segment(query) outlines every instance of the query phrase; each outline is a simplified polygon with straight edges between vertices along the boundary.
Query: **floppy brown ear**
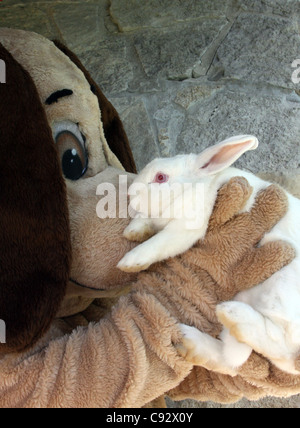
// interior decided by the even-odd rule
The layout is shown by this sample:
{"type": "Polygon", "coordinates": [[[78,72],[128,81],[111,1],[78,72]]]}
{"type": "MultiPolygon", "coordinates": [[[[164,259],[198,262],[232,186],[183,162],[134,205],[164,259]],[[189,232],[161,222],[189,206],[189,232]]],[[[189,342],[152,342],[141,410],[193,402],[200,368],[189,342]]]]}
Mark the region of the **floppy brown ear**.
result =
{"type": "Polygon", "coordinates": [[[105,137],[111,150],[119,160],[127,172],[136,173],[136,167],[133,156],[128,139],[121,120],[117,112],[113,106],[104,95],[99,87],[85,68],[77,56],[59,41],[54,39],[53,43],[66,55],[71,59],[84,74],[91,87],[94,94],[98,97],[99,105],[101,112],[105,137]]]}
{"type": "Polygon", "coordinates": [[[0,43],[0,57],[6,63],[6,84],[0,84],[0,258],[0,319],[5,322],[6,336],[6,343],[0,344],[0,352],[21,351],[32,345],[46,332],[56,313],[63,298],[70,268],[71,248],[65,183],[60,169],[52,135],[45,113],[33,81],[30,76],[0,43]]]}

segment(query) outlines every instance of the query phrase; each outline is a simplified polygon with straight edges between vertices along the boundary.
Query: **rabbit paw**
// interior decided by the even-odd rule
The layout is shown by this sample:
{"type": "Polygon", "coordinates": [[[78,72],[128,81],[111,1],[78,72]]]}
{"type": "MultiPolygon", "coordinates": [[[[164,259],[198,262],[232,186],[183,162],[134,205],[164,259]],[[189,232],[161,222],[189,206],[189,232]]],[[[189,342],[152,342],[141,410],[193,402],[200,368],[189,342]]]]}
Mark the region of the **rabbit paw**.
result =
{"type": "Polygon", "coordinates": [[[139,246],[138,246],[125,255],[120,261],[117,266],[119,269],[125,272],[139,272],[145,270],[152,264],[148,257],[145,254],[145,252],[140,250],[139,246]]]}
{"type": "Polygon", "coordinates": [[[234,376],[237,374],[236,370],[224,361],[223,354],[223,345],[221,341],[210,336],[193,327],[182,324],[180,324],[180,329],[183,335],[182,342],[176,346],[178,353],[187,361],[196,366],[200,366],[208,370],[210,370],[224,374],[234,376]]]}
{"type": "Polygon", "coordinates": [[[223,303],[217,306],[217,315],[220,322],[229,330],[231,335],[235,337],[239,342],[245,343],[249,343],[256,337],[258,328],[260,327],[261,317],[253,308],[246,304],[239,302],[232,301],[223,303]]]}
{"type": "Polygon", "coordinates": [[[152,227],[149,223],[141,220],[135,219],[137,220],[134,220],[128,225],[124,231],[124,237],[129,240],[132,241],[139,242],[143,242],[147,240],[154,235],[155,232],[152,227]]]}
{"type": "Polygon", "coordinates": [[[180,323],[180,329],[183,335],[182,342],[176,346],[176,348],[180,356],[181,356],[187,361],[195,365],[203,366],[207,361],[207,352],[205,348],[205,341],[203,339],[206,335],[195,328],[180,323]]]}

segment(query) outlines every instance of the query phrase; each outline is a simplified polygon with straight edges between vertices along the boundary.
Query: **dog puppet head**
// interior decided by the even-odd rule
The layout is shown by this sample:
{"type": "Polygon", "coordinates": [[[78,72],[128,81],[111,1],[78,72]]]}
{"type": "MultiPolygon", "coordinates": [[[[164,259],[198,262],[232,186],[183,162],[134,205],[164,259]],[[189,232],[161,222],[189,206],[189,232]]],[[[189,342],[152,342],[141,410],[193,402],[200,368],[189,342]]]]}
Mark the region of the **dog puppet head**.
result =
{"type": "Polygon", "coordinates": [[[99,199],[96,195],[96,187],[105,180],[116,184],[122,171],[135,172],[135,165],[126,135],[117,113],[75,55],[59,42],[52,42],[35,33],[3,28],[0,32],[0,59],[4,61],[6,69],[6,83],[0,83],[0,223],[1,232],[0,253],[0,320],[4,321],[6,329],[6,341],[0,345],[0,352],[22,351],[33,344],[45,333],[58,311],[66,293],[66,287],[72,287],[70,280],[85,293],[95,297],[113,295],[132,279],[114,267],[130,246],[122,236],[122,231],[127,223],[127,219],[99,219],[96,214],[96,206],[99,199]]]}

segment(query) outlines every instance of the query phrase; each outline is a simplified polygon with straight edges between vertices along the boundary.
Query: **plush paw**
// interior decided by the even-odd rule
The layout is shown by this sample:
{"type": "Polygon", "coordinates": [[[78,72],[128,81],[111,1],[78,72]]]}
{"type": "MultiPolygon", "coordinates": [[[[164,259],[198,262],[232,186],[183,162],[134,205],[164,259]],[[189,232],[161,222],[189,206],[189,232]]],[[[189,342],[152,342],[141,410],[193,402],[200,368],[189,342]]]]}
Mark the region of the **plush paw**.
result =
{"type": "Polygon", "coordinates": [[[125,255],[120,261],[117,266],[119,269],[125,272],[139,272],[145,270],[152,264],[148,257],[145,254],[145,252],[141,251],[139,246],[138,246],[125,255]]]}

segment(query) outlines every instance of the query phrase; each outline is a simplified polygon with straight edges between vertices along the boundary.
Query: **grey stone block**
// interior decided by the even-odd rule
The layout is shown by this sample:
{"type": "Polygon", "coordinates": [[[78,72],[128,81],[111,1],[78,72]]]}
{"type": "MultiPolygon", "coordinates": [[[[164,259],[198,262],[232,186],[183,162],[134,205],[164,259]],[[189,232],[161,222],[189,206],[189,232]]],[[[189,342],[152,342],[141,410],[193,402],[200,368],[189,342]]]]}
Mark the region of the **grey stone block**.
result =
{"type": "Polygon", "coordinates": [[[153,122],[155,125],[157,139],[161,156],[165,157],[174,156],[177,154],[176,149],[176,144],[177,138],[183,128],[185,120],[185,112],[181,109],[176,107],[172,101],[172,93],[168,91],[162,95],[158,95],[154,98],[147,109],[153,118],[153,122]]]}
{"type": "Polygon", "coordinates": [[[161,157],[157,146],[155,137],[143,99],[139,97],[127,97],[123,98],[114,97],[110,99],[113,104],[119,113],[130,142],[136,164],[139,171],[154,158],[161,157]]]}
{"type": "Polygon", "coordinates": [[[146,31],[137,35],[134,43],[144,70],[147,76],[150,78],[158,75],[171,80],[183,80],[193,76],[194,69],[201,64],[201,58],[222,29],[229,22],[224,18],[218,19],[204,19],[195,23],[182,24],[162,30],[158,30],[146,31]]]}
{"type": "Polygon", "coordinates": [[[299,58],[300,54],[299,50],[300,40],[299,29],[293,20],[280,17],[268,16],[262,16],[254,14],[241,14],[237,19],[231,30],[217,51],[217,56],[213,66],[208,75],[211,76],[215,73],[215,67],[222,67],[224,70],[224,75],[229,78],[243,80],[247,82],[264,82],[265,85],[272,85],[281,87],[294,88],[295,86],[291,79],[293,70],[291,65],[295,59],[299,58]]]}
{"type": "Polygon", "coordinates": [[[261,143],[257,150],[246,154],[236,163],[237,167],[245,168],[255,173],[263,171],[280,171],[285,172],[291,169],[297,169],[300,165],[300,104],[289,101],[284,93],[279,92],[275,94],[254,87],[243,90],[237,85],[229,85],[212,92],[211,96],[199,97],[199,103],[195,100],[192,107],[188,111],[182,130],[176,141],[176,152],[201,152],[204,148],[217,143],[233,135],[250,134],[257,136],[261,143]]]}
{"type": "Polygon", "coordinates": [[[207,17],[225,16],[228,8],[232,1],[224,0],[221,2],[217,0],[152,0],[143,1],[139,0],[111,0],[110,11],[111,16],[114,22],[118,27],[119,31],[124,32],[128,32],[135,31],[140,29],[170,26],[177,22],[194,21],[200,18],[207,17]]]}
{"type": "Polygon", "coordinates": [[[29,4],[13,5],[9,7],[4,2],[0,10],[0,26],[19,29],[36,32],[48,38],[52,38],[57,37],[57,33],[55,28],[53,26],[48,17],[46,7],[40,6],[33,4],[29,4]]]}
{"type": "Polygon", "coordinates": [[[51,8],[55,22],[59,28],[63,39],[70,49],[78,51],[83,51],[88,48],[89,48],[92,43],[99,42],[107,38],[107,33],[104,22],[105,6],[103,2],[98,2],[97,4],[82,2],[73,4],[65,3],[54,3],[51,8]]]}
{"type": "Polygon", "coordinates": [[[243,9],[260,13],[265,14],[276,14],[290,18],[294,14],[300,14],[300,4],[299,0],[241,0],[241,5],[243,9]]]}
{"type": "Polygon", "coordinates": [[[101,87],[105,93],[112,94],[127,91],[129,83],[133,80],[133,70],[134,64],[127,56],[128,45],[126,40],[119,38],[112,40],[107,40],[99,42],[95,41],[87,47],[83,48],[78,48],[76,52],[80,57],[83,63],[90,72],[94,78],[101,87]]]}

